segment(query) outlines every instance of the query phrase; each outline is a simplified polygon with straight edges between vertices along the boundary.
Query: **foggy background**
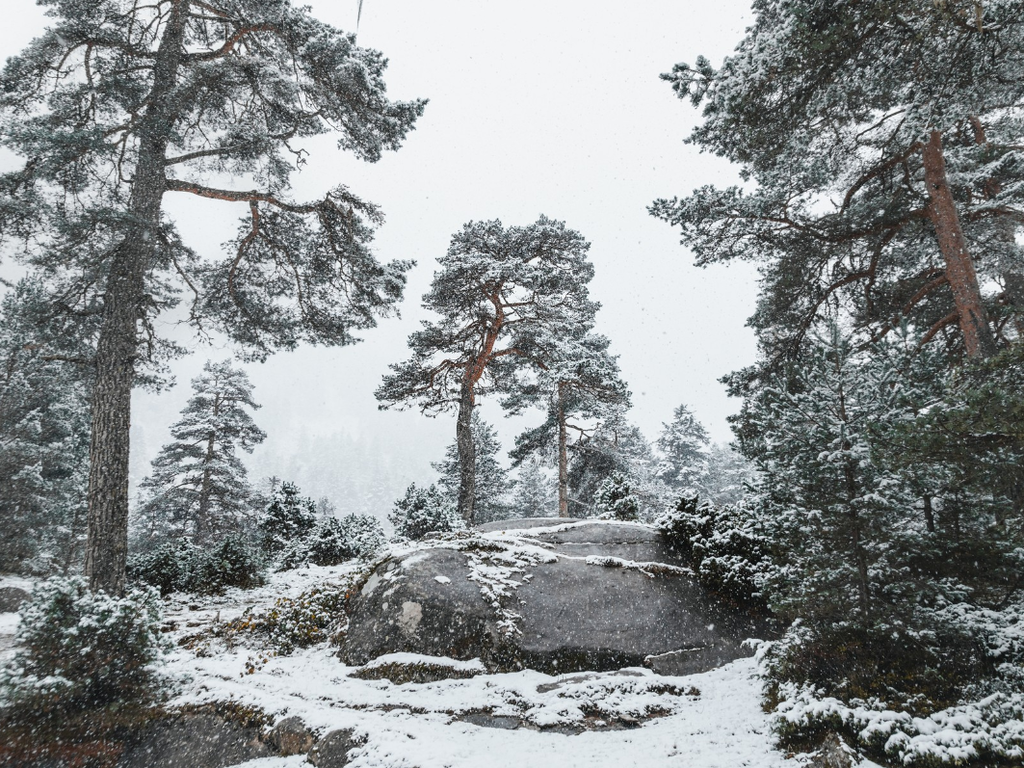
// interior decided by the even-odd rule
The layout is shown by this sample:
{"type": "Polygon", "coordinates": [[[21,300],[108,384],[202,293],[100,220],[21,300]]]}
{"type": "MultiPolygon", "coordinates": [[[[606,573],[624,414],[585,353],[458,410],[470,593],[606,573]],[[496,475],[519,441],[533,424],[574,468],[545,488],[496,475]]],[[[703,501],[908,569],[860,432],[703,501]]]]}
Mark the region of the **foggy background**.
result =
{"type": "MultiPolygon", "coordinates": [[[[382,516],[410,482],[429,483],[436,477],[429,462],[439,460],[454,435],[454,416],[429,419],[416,412],[379,412],[373,394],[388,366],[407,357],[406,337],[426,315],[418,304],[453,233],[469,220],[500,218],[504,224],[529,224],[542,213],[565,222],[592,242],[590,257],[596,268],[591,295],[602,304],[596,330],[609,336],[633,395],[632,419],[651,440],[681,402],[689,405],[717,443],[732,439],[725,418],[740,405],[726,397],[720,376],[755,361],[754,337],[744,324],[754,307],[757,270],[745,263],[697,270],[674,230],[645,211],[654,198],[684,194],[706,183],[727,184],[737,179],[733,168],[682,143],[700,116],[657,75],[704,53],[716,66],[738,41],[751,18],[748,0],[619,4],[556,0],[482,3],[465,0],[364,0],[358,44],[381,50],[391,60],[386,79],[393,99],[429,98],[430,103],[403,148],[371,166],[336,150],[331,136],[306,144],[313,156],[295,180],[294,199],[315,198],[339,182],[383,209],[387,221],[377,234],[376,251],[381,260],[415,259],[400,317],[385,320],[358,345],[336,349],[307,347],[274,355],[267,363],[245,365],[262,408],[254,417],[269,437],[246,461],[253,482],[271,474],[297,482],[306,495],[330,498],[344,513],[355,505],[382,516]]],[[[194,351],[171,365],[178,385],[159,394],[136,392],[133,406],[132,481],[142,480],[191,391],[189,383],[207,361],[233,356],[230,345],[203,345],[169,316],[162,330],[194,351]]],[[[210,252],[230,237],[246,207],[167,194],[164,207],[197,252],[210,252]]],[[[29,0],[7,0],[0,36],[0,57],[14,54],[45,27],[44,12],[29,0]]],[[[316,17],[346,30],[355,29],[358,0],[310,1],[316,17]]],[[[507,450],[518,432],[540,420],[539,412],[505,420],[495,402],[482,401],[482,415],[496,425],[507,450]]],[[[7,279],[19,273],[9,261],[0,268],[7,279]]],[[[0,154],[0,164],[8,168],[14,159],[0,154]]]]}

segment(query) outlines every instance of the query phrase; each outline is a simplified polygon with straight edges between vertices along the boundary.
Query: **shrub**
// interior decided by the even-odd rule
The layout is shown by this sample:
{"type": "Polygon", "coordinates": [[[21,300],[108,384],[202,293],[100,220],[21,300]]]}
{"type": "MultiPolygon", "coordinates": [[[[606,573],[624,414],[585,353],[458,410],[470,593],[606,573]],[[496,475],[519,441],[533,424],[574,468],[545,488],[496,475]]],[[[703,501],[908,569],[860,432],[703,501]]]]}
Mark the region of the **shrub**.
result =
{"type": "Polygon", "coordinates": [[[397,536],[415,540],[420,539],[433,532],[446,532],[465,529],[465,524],[449,500],[433,485],[426,488],[419,488],[413,483],[408,488],[404,497],[396,501],[394,507],[389,515],[389,520],[394,527],[397,536]]]}
{"type": "Polygon", "coordinates": [[[722,507],[699,501],[698,496],[687,494],[679,499],[675,509],[663,515],[654,523],[669,545],[684,558],[688,559],[700,583],[712,592],[736,605],[766,611],[767,605],[760,588],[762,582],[771,572],[774,567],[767,539],[756,530],[753,518],[742,504],[722,507]]]}
{"type": "Polygon", "coordinates": [[[316,506],[312,499],[300,496],[300,491],[294,483],[283,482],[274,489],[271,501],[259,525],[261,545],[264,551],[270,554],[276,554],[286,549],[289,544],[306,538],[316,525],[316,506]]]}
{"type": "Polygon", "coordinates": [[[325,641],[347,626],[346,604],[351,584],[317,586],[294,598],[280,598],[266,611],[255,613],[248,611],[229,625],[229,631],[234,634],[248,633],[261,637],[274,652],[287,655],[299,648],[305,648],[325,641]]]}
{"type": "Polygon", "coordinates": [[[377,519],[369,515],[350,514],[341,518],[329,517],[320,520],[308,539],[308,556],[310,561],[317,565],[336,565],[346,560],[358,557],[371,557],[386,543],[382,527],[377,519]]]}
{"type": "Polygon", "coordinates": [[[195,549],[191,570],[185,582],[185,590],[203,594],[213,594],[222,592],[225,588],[232,587],[247,589],[258,586],[264,582],[262,574],[263,562],[259,552],[241,536],[229,536],[211,550],[195,549]]]}
{"type": "Polygon", "coordinates": [[[55,578],[40,584],[22,610],[15,655],[0,675],[0,689],[8,706],[33,718],[51,719],[78,712],[128,704],[145,705],[153,702],[161,692],[162,682],[157,667],[163,648],[160,632],[161,604],[157,591],[152,588],[135,591],[122,598],[89,590],[83,578],[55,578]]]}
{"type": "Polygon", "coordinates": [[[595,494],[595,501],[600,517],[623,521],[635,521],[639,519],[639,513],[640,505],[627,478],[622,473],[615,473],[602,482],[595,494]]]}
{"type": "Polygon", "coordinates": [[[147,553],[129,558],[128,576],[131,581],[150,585],[160,590],[162,596],[178,590],[202,594],[218,594],[228,587],[251,588],[263,583],[263,560],[259,552],[243,537],[237,535],[228,537],[212,548],[199,547],[185,541],[163,545],[147,553]]]}

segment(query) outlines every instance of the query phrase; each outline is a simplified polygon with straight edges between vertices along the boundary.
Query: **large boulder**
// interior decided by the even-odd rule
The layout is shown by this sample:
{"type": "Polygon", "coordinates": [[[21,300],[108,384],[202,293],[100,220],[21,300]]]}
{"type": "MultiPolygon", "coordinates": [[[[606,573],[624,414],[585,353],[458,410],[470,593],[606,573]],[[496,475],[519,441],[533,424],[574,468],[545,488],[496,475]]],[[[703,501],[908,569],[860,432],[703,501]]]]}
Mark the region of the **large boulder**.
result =
{"type": "Polygon", "coordinates": [[[363,664],[385,653],[408,652],[462,659],[479,658],[494,671],[526,667],[551,672],[617,669],[646,663],[662,674],[686,674],[707,670],[748,653],[740,643],[748,637],[763,636],[764,630],[754,619],[722,604],[698,584],[687,567],[652,527],[641,524],[542,518],[486,524],[476,531],[424,543],[422,547],[386,561],[377,568],[354,599],[344,654],[348,664],[363,664]]]}

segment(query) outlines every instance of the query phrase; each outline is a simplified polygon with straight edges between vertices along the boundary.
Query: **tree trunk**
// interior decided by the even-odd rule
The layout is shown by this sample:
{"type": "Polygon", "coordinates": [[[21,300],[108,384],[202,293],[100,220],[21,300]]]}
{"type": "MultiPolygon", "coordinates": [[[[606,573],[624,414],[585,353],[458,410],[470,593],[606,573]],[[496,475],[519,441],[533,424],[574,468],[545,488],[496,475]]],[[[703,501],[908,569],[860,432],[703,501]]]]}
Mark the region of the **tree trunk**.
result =
{"type": "Polygon", "coordinates": [[[923,510],[925,519],[926,529],[929,533],[935,533],[935,526],[932,496],[927,494],[923,496],[923,510]]]}
{"type": "Polygon", "coordinates": [[[952,291],[967,354],[971,358],[984,358],[996,352],[995,342],[982,302],[977,276],[964,237],[952,192],[948,184],[940,131],[934,130],[923,150],[923,161],[926,185],[930,199],[928,209],[929,217],[935,229],[939,247],[946,265],[945,273],[952,291]]]}
{"type": "Polygon", "coordinates": [[[469,382],[464,381],[461,388],[456,430],[456,441],[459,458],[460,482],[458,501],[458,510],[467,526],[472,526],[474,519],[475,485],[475,445],[472,427],[472,415],[475,402],[473,387],[469,382]]]}
{"type": "Polygon", "coordinates": [[[160,224],[162,195],[166,188],[165,153],[175,116],[171,97],[183,53],[184,26],[187,9],[185,0],[178,0],[172,6],[154,61],[153,84],[138,130],[139,148],[129,208],[130,220],[125,237],[113,253],[104,294],[103,316],[96,351],[96,379],[93,399],[85,570],[91,589],[118,595],[124,594],[127,545],[130,408],[138,342],[137,327],[145,312],[146,280],[160,224]]]}
{"type": "Polygon", "coordinates": [[[559,517],[564,518],[569,517],[568,508],[568,495],[567,440],[567,432],[563,393],[563,386],[560,382],[558,386],[557,400],[558,416],[558,491],[559,517]]]}
{"type": "MultiPolygon", "coordinates": [[[[210,433],[204,458],[203,473],[200,489],[199,502],[196,524],[196,540],[200,541],[212,532],[212,526],[209,516],[211,473],[211,465],[215,456],[216,434],[216,427],[210,433]]],[[[219,393],[215,395],[213,415],[215,424],[219,415],[220,397],[219,393]]]]}

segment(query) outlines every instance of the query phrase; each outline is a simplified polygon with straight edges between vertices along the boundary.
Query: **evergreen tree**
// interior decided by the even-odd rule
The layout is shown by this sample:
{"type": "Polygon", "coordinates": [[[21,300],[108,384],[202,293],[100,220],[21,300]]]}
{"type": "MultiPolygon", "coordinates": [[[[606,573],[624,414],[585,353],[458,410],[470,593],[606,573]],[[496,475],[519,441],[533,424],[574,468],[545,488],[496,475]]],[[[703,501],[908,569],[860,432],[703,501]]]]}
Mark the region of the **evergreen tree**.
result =
{"type": "Polygon", "coordinates": [[[396,536],[415,540],[423,538],[429,533],[454,531],[464,529],[464,522],[449,498],[434,485],[424,488],[419,488],[413,483],[408,488],[404,496],[396,501],[389,515],[389,522],[393,525],[396,536]]]}
{"type": "Polygon", "coordinates": [[[621,378],[616,357],[608,353],[609,339],[590,332],[589,324],[581,325],[575,329],[557,329],[557,333],[547,346],[547,356],[533,381],[515,386],[501,404],[511,412],[518,413],[526,406],[542,404],[546,410],[546,418],[540,425],[519,435],[511,455],[516,465],[530,455],[555,453],[558,479],[558,506],[560,518],[569,516],[569,494],[568,471],[570,446],[586,440],[600,422],[618,409],[629,408],[630,394],[621,378]]]}
{"type": "Polygon", "coordinates": [[[247,473],[238,456],[237,451],[250,452],[267,437],[255,424],[249,412],[260,407],[252,398],[252,386],[244,371],[233,367],[230,361],[219,363],[206,362],[202,374],[192,381],[193,394],[181,413],[181,418],[171,429],[173,441],[163,447],[153,462],[153,474],[139,485],[143,500],[140,506],[138,527],[146,543],[170,538],[185,538],[196,544],[206,544],[219,540],[227,533],[243,530],[255,515],[257,498],[247,480],[247,473]]]}
{"type": "Polygon", "coordinates": [[[690,136],[693,143],[741,165],[746,188],[701,188],[685,199],[656,201],[651,212],[680,227],[699,264],[745,257],[763,262],[763,293],[753,323],[772,357],[794,354],[803,337],[835,299],[866,337],[876,339],[909,321],[927,342],[957,325],[960,333],[946,337],[973,358],[993,353],[997,338],[1018,338],[1024,298],[1024,258],[1016,239],[1024,209],[1024,189],[1016,182],[1024,125],[1020,108],[1024,103],[1024,16],[1015,0],[989,2],[893,0],[829,3],[814,0],[756,1],[755,21],[736,50],[716,72],[702,56],[694,68],[681,63],[667,76],[680,97],[704,104],[704,123],[690,136]],[[974,262],[979,260],[988,279],[979,283],[974,262]]]}
{"type": "Polygon", "coordinates": [[[558,510],[557,482],[546,474],[544,462],[536,453],[519,463],[519,475],[515,484],[515,491],[512,503],[513,516],[521,518],[557,516],[558,510]]]}
{"type": "Polygon", "coordinates": [[[260,537],[264,551],[272,555],[278,554],[293,543],[300,541],[310,534],[317,522],[316,506],[311,498],[303,497],[297,485],[287,481],[281,482],[276,478],[270,478],[271,499],[259,523],[260,537]]]}
{"type": "Polygon", "coordinates": [[[663,430],[656,444],[664,456],[658,471],[659,477],[673,490],[691,489],[703,484],[709,470],[709,460],[707,449],[709,438],[705,429],[684,403],[676,408],[671,422],[663,425],[663,430]]]}
{"type": "Polygon", "coordinates": [[[622,521],[635,521],[639,519],[640,502],[634,494],[628,479],[622,474],[616,473],[605,480],[595,494],[595,506],[600,516],[622,521]]]}
{"type": "MultiPolygon", "coordinates": [[[[476,496],[474,511],[474,521],[481,524],[511,517],[511,509],[508,498],[512,487],[507,472],[497,459],[501,446],[495,429],[474,411],[472,425],[474,443],[476,496]]],[[[439,487],[455,504],[457,500],[460,481],[460,469],[457,443],[453,442],[446,450],[445,459],[432,465],[440,474],[439,487]]]]}
{"type": "Polygon", "coordinates": [[[719,507],[739,504],[746,494],[748,487],[756,481],[756,470],[751,462],[729,445],[718,443],[711,445],[707,461],[707,471],[701,481],[701,489],[709,502],[719,507]]]}
{"type": "Polygon", "coordinates": [[[88,366],[91,350],[81,327],[51,313],[44,284],[38,279],[25,279],[16,284],[0,304],[0,476],[3,480],[0,513],[4,534],[0,544],[0,571],[18,571],[32,564],[34,570],[57,570],[65,572],[76,562],[85,525],[86,468],[89,442],[89,400],[92,382],[88,366]]]}
{"type": "Polygon", "coordinates": [[[632,493],[639,499],[641,517],[648,518],[656,516],[668,500],[668,489],[657,476],[657,461],[649,443],[637,427],[628,421],[622,409],[616,409],[593,430],[573,446],[568,471],[570,517],[588,517],[597,513],[596,502],[598,490],[613,475],[621,475],[628,481],[632,493]]]}
{"type": "Polygon", "coordinates": [[[132,387],[139,382],[137,363],[161,349],[153,317],[183,290],[189,298],[189,320],[202,334],[212,327],[244,345],[256,358],[303,341],[342,345],[357,341],[353,331],[370,327],[399,300],[408,263],[379,264],[367,246],[381,213],[339,185],[312,203],[289,200],[290,174],[307,160],[306,138],[337,131],[339,146],[370,162],[398,147],[422,111],[424,102],[388,102],[382,77],[386,59],[285,0],[107,0],[46,0],[52,25],[6,65],[0,78],[0,145],[24,160],[22,167],[0,177],[0,238],[27,243],[23,258],[54,273],[53,305],[95,314],[99,327],[94,366],[86,568],[92,588],[122,594],[127,540],[129,428],[132,387]],[[182,242],[163,209],[164,196],[174,193],[235,205],[244,212],[237,235],[220,258],[205,259],[182,242]],[[214,175],[239,180],[237,187],[216,189],[203,182],[214,175]]]}
{"type": "Polygon", "coordinates": [[[551,356],[548,348],[561,333],[589,324],[596,307],[588,298],[587,286],[594,269],[585,259],[589,246],[579,233],[566,228],[564,224],[541,216],[536,223],[523,227],[503,227],[500,221],[471,222],[455,235],[424,299],[424,306],[439,315],[437,320],[423,322],[423,329],[409,336],[412,358],[394,366],[375,394],[384,408],[418,403],[422,411],[431,414],[453,409],[457,411],[456,437],[460,471],[458,509],[466,524],[473,524],[476,489],[472,414],[478,397],[491,391],[507,391],[518,383],[517,371],[525,366],[542,367],[551,356]]]}

